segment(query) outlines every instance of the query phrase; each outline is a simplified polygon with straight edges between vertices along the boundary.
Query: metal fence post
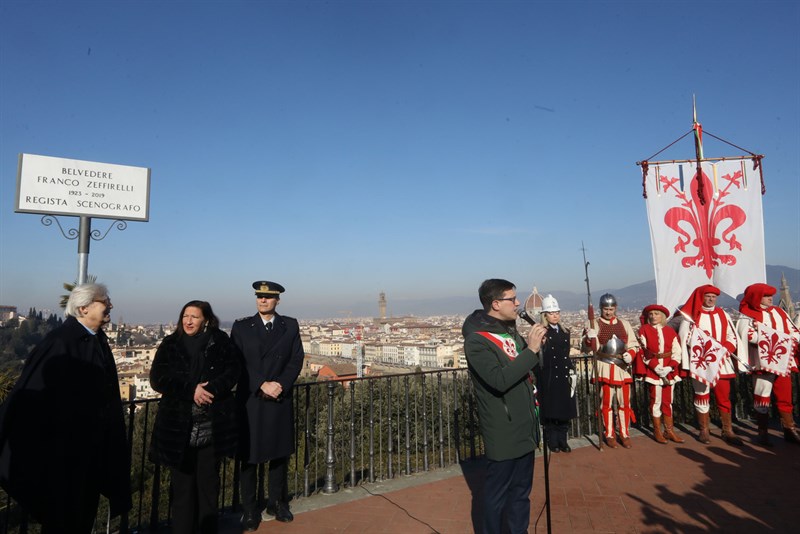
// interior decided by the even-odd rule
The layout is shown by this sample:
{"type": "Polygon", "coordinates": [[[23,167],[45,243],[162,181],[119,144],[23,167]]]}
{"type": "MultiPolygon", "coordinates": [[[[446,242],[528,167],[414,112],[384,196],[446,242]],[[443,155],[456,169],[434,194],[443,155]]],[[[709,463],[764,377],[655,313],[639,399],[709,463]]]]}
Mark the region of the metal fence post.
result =
{"type": "Polygon", "coordinates": [[[334,440],[334,395],[336,382],[328,382],[327,386],[328,394],[327,439],[326,472],[323,492],[327,494],[338,492],[338,487],[335,478],[335,463],[334,440]]]}

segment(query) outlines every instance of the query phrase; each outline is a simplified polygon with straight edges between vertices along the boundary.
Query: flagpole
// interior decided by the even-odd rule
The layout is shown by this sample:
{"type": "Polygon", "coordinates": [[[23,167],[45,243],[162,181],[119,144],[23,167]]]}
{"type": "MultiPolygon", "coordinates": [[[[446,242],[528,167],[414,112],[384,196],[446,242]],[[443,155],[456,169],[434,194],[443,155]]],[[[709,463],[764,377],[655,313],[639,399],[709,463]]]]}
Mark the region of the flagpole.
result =
{"type": "Polygon", "coordinates": [[[696,156],[696,168],[697,166],[696,179],[698,182],[698,198],[701,205],[705,205],[705,199],[702,175],[702,169],[701,162],[703,159],[702,136],[702,125],[697,120],[696,102],[695,95],[693,95],[693,124],[692,129],[695,135],[694,136],[696,156]]]}

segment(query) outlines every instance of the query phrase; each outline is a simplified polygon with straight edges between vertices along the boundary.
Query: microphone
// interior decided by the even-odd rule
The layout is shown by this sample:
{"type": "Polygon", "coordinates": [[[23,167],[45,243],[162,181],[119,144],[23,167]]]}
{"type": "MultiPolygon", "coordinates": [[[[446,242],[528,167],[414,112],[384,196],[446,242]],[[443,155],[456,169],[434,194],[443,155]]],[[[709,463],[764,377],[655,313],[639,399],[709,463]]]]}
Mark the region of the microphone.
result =
{"type": "Polygon", "coordinates": [[[532,325],[536,324],[535,320],[524,310],[523,310],[519,312],[518,316],[522,319],[529,323],[531,325],[532,325]]]}

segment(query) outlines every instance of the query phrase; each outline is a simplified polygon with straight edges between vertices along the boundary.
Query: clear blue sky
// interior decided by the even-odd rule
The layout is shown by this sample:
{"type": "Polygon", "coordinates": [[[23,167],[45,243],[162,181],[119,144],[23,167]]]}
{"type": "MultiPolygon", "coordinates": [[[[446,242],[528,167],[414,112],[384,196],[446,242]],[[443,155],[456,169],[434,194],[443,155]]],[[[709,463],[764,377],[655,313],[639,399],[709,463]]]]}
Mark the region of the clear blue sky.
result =
{"type": "MultiPolygon", "coordinates": [[[[587,245],[593,288],[620,287],[653,279],[652,257],[638,162],[690,130],[692,94],[697,94],[699,118],[707,131],[764,155],[766,256],[769,264],[800,268],[800,3],[794,1],[548,2],[375,1],[281,2],[47,2],[3,0],[0,13],[0,304],[56,309],[62,283],[77,277],[77,243],[42,225],[38,215],[13,213],[18,153],[28,153],[152,168],[150,219],[92,244],[88,270],[109,285],[115,305],[114,316],[132,322],[173,320],[186,300],[207,298],[224,321],[255,313],[251,281],[268,278],[288,287],[279,311],[303,318],[331,316],[369,302],[377,314],[377,293],[386,291],[391,312],[403,312],[402,301],[476,295],[479,282],[488,277],[510,278],[524,295],[535,284],[544,291],[583,290],[581,240],[587,245]]],[[[705,156],[738,155],[736,151],[707,138],[705,156]]],[[[663,155],[667,158],[693,157],[690,137],[663,155]]],[[[95,218],[94,227],[104,231],[110,221],[95,218]]],[[[77,228],[77,218],[64,217],[61,223],[77,228]]]]}

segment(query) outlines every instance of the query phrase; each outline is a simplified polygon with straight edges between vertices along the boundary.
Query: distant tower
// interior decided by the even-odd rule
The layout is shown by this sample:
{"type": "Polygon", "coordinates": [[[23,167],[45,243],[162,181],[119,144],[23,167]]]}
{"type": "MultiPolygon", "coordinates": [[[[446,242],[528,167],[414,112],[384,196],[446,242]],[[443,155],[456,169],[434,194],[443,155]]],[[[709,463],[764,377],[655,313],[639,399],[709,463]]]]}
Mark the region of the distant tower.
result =
{"type": "Polygon", "coordinates": [[[790,318],[795,318],[795,314],[796,310],[790,294],[790,289],[784,274],[782,272],[780,291],[780,300],[778,306],[785,310],[790,318]]]}
{"type": "Polygon", "coordinates": [[[379,315],[380,319],[386,319],[386,305],[387,305],[385,293],[381,292],[379,295],[378,306],[379,304],[379,315]]]}

